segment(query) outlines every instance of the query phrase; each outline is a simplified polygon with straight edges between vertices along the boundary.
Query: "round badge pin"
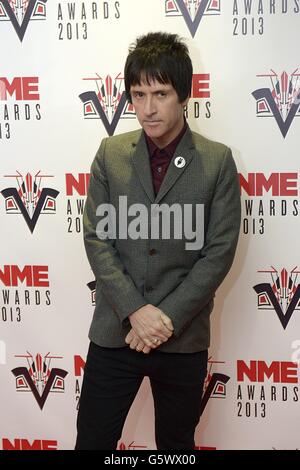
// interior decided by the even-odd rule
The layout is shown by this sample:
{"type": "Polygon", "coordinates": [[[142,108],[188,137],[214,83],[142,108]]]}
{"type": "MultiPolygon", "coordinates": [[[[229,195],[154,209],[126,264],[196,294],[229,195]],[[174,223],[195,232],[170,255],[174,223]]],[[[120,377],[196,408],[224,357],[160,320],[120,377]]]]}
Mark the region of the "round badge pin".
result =
{"type": "Polygon", "coordinates": [[[176,156],[174,163],[177,168],[183,168],[185,166],[186,162],[186,161],[182,156],[178,156],[177,158],[176,156]]]}

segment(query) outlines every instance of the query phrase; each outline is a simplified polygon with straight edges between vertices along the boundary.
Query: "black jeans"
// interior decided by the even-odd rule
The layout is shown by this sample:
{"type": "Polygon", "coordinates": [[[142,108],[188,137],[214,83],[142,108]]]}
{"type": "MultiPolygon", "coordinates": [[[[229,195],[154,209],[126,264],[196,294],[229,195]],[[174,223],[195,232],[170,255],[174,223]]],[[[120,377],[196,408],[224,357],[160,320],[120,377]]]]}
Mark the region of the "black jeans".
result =
{"type": "Polygon", "coordinates": [[[94,449],[116,449],[117,443],[121,436],[125,420],[134,399],[138,391],[144,376],[149,376],[153,395],[155,414],[155,435],[157,448],[161,450],[194,449],[194,432],[200,418],[200,408],[203,385],[207,370],[207,350],[194,353],[163,353],[153,349],[148,355],[128,348],[104,348],[90,343],[85,369],[78,414],[77,425],[78,432],[75,450],[94,449]]]}

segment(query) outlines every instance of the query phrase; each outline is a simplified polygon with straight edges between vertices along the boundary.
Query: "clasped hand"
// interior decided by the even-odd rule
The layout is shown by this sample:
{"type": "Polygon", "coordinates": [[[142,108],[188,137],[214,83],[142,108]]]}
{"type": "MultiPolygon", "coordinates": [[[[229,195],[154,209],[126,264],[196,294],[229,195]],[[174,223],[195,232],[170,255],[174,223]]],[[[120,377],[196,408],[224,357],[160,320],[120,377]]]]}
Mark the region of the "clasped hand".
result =
{"type": "Polygon", "coordinates": [[[151,304],[147,304],[131,314],[129,318],[132,328],[125,338],[125,342],[129,345],[131,349],[148,354],[151,350],[156,348],[166,341],[172,336],[174,330],[171,319],[159,309],[151,304]]]}

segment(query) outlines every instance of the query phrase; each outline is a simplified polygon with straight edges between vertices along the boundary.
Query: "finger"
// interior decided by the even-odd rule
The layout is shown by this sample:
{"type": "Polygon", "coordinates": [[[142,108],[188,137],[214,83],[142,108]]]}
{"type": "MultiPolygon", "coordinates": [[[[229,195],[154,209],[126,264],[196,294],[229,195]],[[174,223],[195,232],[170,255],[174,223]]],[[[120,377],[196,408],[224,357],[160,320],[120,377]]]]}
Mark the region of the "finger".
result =
{"type": "Polygon", "coordinates": [[[154,338],[153,337],[152,342],[151,348],[154,349],[160,346],[163,342],[164,341],[162,341],[158,338],[154,338]]]}
{"type": "Polygon", "coordinates": [[[163,322],[162,319],[159,319],[159,321],[153,327],[150,332],[152,336],[159,338],[162,341],[166,341],[172,336],[173,332],[166,327],[163,322]]]}
{"type": "Polygon", "coordinates": [[[146,348],[153,349],[157,347],[155,339],[161,343],[161,341],[157,338],[153,336],[149,338],[143,338],[144,345],[146,348]]]}
{"type": "Polygon", "coordinates": [[[130,343],[132,340],[134,336],[134,331],[131,329],[129,333],[127,335],[125,339],[126,344],[130,344],[130,343]]]}
{"type": "Polygon", "coordinates": [[[144,337],[146,338],[143,338],[143,340],[146,346],[147,347],[151,349],[152,348],[154,343],[153,344],[152,339],[149,339],[148,337],[144,337]]]}
{"type": "Polygon", "coordinates": [[[151,340],[153,343],[153,339],[157,338],[158,339],[162,342],[166,342],[172,334],[167,328],[162,325],[161,328],[157,328],[154,330],[152,330],[151,340]]]}
{"type": "Polygon", "coordinates": [[[166,341],[172,336],[173,332],[168,329],[168,328],[164,326],[163,331],[163,335],[165,339],[164,340],[166,341]]]}
{"type": "Polygon", "coordinates": [[[144,354],[149,354],[151,350],[151,348],[145,345],[142,351],[144,354]]]}
{"type": "Polygon", "coordinates": [[[136,349],[137,352],[141,352],[145,346],[144,342],[140,340],[139,340],[137,345],[135,349],[136,349]]]}
{"type": "Polygon", "coordinates": [[[151,330],[151,333],[146,336],[144,336],[141,338],[145,345],[151,348],[157,347],[156,341],[160,341],[160,343],[167,341],[169,338],[169,334],[168,332],[168,336],[161,334],[160,330],[156,328],[151,330]]]}
{"type": "Polygon", "coordinates": [[[137,337],[133,337],[132,341],[131,339],[130,345],[129,345],[131,349],[136,349],[136,345],[137,346],[139,342],[139,338],[137,337]]]}
{"type": "Polygon", "coordinates": [[[161,319],[163,323],[166,327],[167,328],[171,331],[172,331],[173,333],[174,329],[171,319],[166,315],[162,312],[161,313],[161,319]]]}

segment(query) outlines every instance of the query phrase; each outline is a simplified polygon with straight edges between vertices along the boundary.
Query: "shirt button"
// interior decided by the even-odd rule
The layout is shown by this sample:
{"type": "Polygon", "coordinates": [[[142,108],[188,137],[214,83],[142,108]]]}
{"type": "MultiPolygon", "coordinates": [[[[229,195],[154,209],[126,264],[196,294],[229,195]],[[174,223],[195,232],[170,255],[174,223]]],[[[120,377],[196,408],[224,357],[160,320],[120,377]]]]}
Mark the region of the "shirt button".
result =
{"type": "Polygon", "coordinates": [[[151,255],[151,256],[157,253],[157,250],[153,248],[149,250],[149,255],[151,255]]]}
{"type": "Polygon", "coordinates": [[[157,167],[158,174],[159,173],[163,172],[162,171],[162,167],[161,166],[157,167]]]}

